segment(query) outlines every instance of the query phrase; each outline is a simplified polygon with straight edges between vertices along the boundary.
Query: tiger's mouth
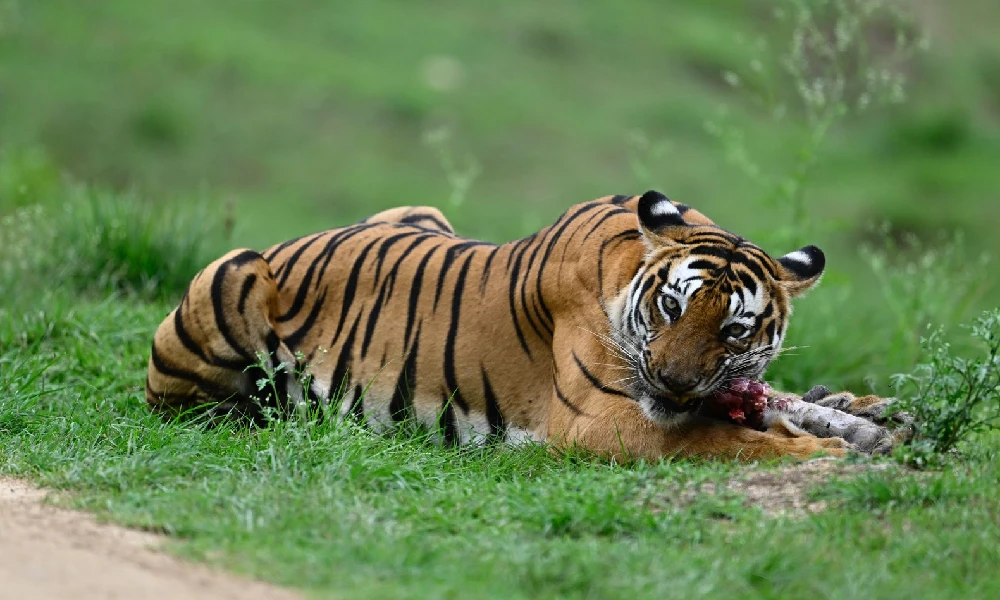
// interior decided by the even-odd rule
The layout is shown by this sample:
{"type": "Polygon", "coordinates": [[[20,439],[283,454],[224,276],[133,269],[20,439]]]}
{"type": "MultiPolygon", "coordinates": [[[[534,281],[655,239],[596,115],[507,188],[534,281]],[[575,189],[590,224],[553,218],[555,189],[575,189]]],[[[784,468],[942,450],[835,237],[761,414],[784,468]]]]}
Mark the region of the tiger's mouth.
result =
{"type": "Polygon", "coordinates": [[[636,385],[635,398],[647,398],[656,408],[665,413],[672,414],[681,414],[694,411],[700,407],[706,398],[711,396],[714,390],[707,393],[681,397],[676,396],[668,391],[652,386],[648,382],[642,381],[636,385]]]}
{"type": "Polygon", "coordinates": [[[669,412],[681,414],[694,411],[701,406],[705,398],[704,396],[691,397],[682,401],[678,401],[666,396],[660,396],[653,398],[660,403],[663,408],[669,412]]]}

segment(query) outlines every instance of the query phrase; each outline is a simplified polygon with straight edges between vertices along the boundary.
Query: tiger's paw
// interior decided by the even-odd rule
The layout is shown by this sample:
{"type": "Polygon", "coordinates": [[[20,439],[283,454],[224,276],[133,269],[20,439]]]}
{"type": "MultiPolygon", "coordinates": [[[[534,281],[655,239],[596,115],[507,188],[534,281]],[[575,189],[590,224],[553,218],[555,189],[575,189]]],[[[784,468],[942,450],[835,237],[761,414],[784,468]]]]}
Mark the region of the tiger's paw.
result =
{"type": "Polygon", "coordinates": [[[819,455],[824,455],[836,457],[846,457],[849,451],[854,450],[853,446],[845,440],[839,437],[829,438],[810,437],[797,438],[790,440],[786,449],[787,455],[797,458],[806,459],[819,455]]]}
{"type": "Polygon", "coordinates": [[[858,450],[855,446],[842,437],[818,437],[792,423],[788,418],[778,418],[771,422],[766,432],[782,438],[782,445],[781,454],[801,458],[809,458],[820,453],[838,457],[846,456],[848,452],[858,450]]]}

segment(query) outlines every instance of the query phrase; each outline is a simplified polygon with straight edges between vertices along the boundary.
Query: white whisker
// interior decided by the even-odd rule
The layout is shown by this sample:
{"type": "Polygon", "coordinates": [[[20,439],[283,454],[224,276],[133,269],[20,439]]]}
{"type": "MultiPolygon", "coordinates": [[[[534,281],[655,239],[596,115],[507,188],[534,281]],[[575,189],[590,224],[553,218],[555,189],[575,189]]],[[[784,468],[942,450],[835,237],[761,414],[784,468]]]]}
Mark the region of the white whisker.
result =
{"type": "Polygon", "coordinates": [[[608,363],[594,363],[592,364],[608,367],[613,369],[622,370],[626,370],[630,371],[634,368],[631,366],[617,365],[608,363]]]}

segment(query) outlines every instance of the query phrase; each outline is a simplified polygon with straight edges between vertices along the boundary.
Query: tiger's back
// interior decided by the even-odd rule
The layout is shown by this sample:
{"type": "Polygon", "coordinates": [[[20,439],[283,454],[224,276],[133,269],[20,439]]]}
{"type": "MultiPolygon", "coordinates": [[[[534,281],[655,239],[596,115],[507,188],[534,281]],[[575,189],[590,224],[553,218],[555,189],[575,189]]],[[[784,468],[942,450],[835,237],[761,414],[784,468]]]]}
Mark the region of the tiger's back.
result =
{"type": "Polygon", "coordinates": [[[254,414],[259,402],[284,410],[297,403],[311,404],[341,398],[340,413],[362,417],[377,427],[410,418],[439,429],[445,441],[465,442],[486,437],[543,439],[547,396],[551,395],[553,320],[544,289],[559,280],[551,257],[561,236],[548,239],[543,233],[509,244],[497,245],[456,237],[444,216],[434,208],[394,208],[354,225],[307,236],[275,246],[259,254],[250,250],[233,251],[210,265],[194,279],[179,307],[165,320],[156,334],[147,383],[147,399],[154,408],[176,412],[201,404],[254,414]],[[277,393],[257,389],[256,383],[281,361],[292,366],[277,375],[277,393]],[[305,388],[292,372],[306,369],[312,381],[305,388]],[[200,386],[179,372],[197,373],[200,380],[212,384],[200,386]],[[255,366],[264,351],[264,370],[255,366]],[[230,398],[222,405],[213,404],[224,395],[230,398]],[[201,347],[217,349],[209,353],[194,351],[201,347]],[[218,390],[220,380],[233,391],[218,390]]]}

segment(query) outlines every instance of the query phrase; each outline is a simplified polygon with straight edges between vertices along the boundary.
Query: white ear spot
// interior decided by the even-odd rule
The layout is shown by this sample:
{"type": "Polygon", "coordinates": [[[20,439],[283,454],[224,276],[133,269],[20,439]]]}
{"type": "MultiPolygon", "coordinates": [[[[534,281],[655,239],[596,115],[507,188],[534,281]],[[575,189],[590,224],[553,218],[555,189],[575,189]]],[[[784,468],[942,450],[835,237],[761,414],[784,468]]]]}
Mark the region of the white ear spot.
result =
{"type": "Polygon", "coordinates": [[[668,199],[663,199],[650,207],[650,214],[653,216],[660,217],[670,215],[675,215],[680,214],[678,210],[668,199]]]}
{"type": "Polygon", "coordinates": [[[798,250],[785,255],[782,259],[786,261],[790,261],[798,263],[804,266],[811,266],[813,262],[812,257],[804,251],[798,250]]]}

